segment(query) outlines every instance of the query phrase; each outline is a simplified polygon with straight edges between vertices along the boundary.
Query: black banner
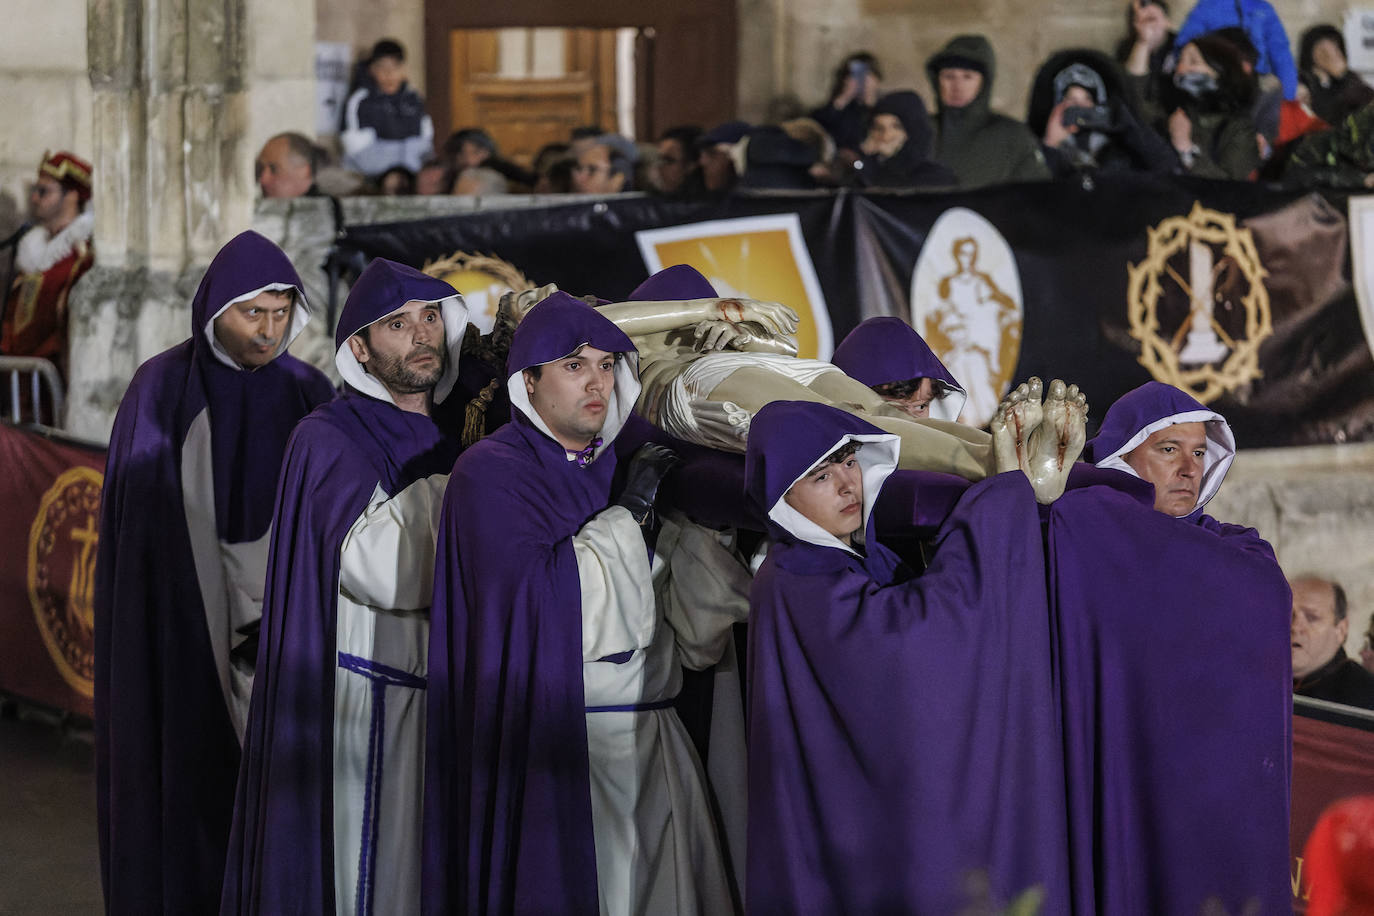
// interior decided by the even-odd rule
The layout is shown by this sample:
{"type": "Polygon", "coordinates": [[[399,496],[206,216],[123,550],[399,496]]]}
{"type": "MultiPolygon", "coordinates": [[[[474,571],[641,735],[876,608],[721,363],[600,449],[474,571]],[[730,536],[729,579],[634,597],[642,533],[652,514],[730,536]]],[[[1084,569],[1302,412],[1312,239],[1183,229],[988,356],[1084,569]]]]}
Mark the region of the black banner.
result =
{"type": "Polygon", "coordinates": [[[922,333],[972,395],[963,420],[979,424],[1009,383],[1033,374],[1076,381],[1089,395],[1095,417],[1126,391],[1155,377],[1183,387],[1228,417],[1243,448],[1374,439],[1374,365],[1352,280],[1350,233],[1344,196],[1270,190],[1250,184],[1141,177],[1091,183],[1068,181],[945,193],[827,193],[732,197],[718,202],[674,202],[638,197],[350,228],[342,244],[369,257],[382,256],[418,266],[459,251],[491,255],[513,264],[534,284],[554,283],[569,292],[619,300],[657,267],[684,261],[700,269],[724,293],[784,301],[803,314],[802,355],[824,357],[859,320],[878,315],[899,315],[922,333]]]}

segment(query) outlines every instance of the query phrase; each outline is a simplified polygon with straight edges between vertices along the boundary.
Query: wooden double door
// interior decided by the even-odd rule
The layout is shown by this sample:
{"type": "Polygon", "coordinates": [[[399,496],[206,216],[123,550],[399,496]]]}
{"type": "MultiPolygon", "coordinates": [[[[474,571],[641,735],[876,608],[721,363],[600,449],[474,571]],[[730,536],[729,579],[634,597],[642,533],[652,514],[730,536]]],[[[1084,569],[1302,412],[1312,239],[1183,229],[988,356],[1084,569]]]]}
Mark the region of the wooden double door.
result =
{"type": "Polygon", "coordinates": [[[426,0],[427,86],[438,137],[464,126],[481,126],[490,132],[506,156],[525,163],[543,144],[566,140],[572,128],[592,123],[614,132],[629,118],[637,140],[651,140],[665,129],[682,123],[709,127],[735,117],[738,42],[734,0],[702,0],[694,5],[651,0],[609,0],[605,2],[520,0],[478,5],[458,0],[426,0]],[[633,87],[628,96],[616,90],[628,84],[633,87]]]}

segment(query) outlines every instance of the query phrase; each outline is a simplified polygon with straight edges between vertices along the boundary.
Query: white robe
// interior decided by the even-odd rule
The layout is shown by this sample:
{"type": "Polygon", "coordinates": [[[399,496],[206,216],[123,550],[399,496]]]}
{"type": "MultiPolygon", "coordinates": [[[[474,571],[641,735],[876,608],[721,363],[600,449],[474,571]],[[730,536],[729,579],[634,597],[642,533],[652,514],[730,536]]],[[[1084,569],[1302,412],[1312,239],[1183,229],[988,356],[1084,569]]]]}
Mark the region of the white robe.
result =
{"type": "Polygon", "coordinates": [[[436,536],[447,474],[418,480],[390,499],[378,485],[367,507],[342,541],[337,603],[334,744],[334,841],[336,913],[355,914],[360,895],[370,900],[369,913],[406,916],[419,912],[426,698],[424,692],[436,536]]]}
{"type": "Polygon", "coordinates": [[[641,532],[625,508],[611,507],[587,522],[574,539],[582,596],[584,680],[592,810],[601,910],[602,914],[728,914],[735,911],[728,870],[701,767],[682,722],[668,704],[681,688],[681,665],[699,668],[715,663],[729,645],[731,625],[747,616],[747,582],[720,576],[706,567],[724,551],[706,530],[665,521],[657,541],[652,573],[641,532]],[[715,587],[717,600],[699,600],[694,586],[715,587]],[[619,664],[601,659],[628,651],[631,657],[619,664]],[[614,709],[627,706],[641,707],[632,712],[614,709]]]}
{"type": "Polygon", "coordinates": [[[198,414],[189,425],[181,456],[183,508],[216,671],[231,723],[242,746],[252,690],[253,672],[250,666],[234,660],[231,653],[245,640],[245,629],[261,619],[271,528],[255,541],[231,543],[219,540],[217,528],[209,409],[198,414]]]}

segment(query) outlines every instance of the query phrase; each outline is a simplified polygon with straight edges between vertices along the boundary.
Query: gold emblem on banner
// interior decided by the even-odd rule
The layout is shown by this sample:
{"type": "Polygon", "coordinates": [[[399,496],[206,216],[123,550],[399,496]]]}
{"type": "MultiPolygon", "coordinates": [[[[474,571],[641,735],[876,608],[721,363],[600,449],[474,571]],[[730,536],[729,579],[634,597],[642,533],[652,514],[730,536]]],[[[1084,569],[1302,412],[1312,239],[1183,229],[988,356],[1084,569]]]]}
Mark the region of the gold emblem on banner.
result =
{"type": "Polygon", "coordinates": [[[1262,280],[1268,275],[1260,260],[1250,230],[1236,225],[1234,215],[1207,209],[1196,201],[1188,217],[1170,217],[1148,231],[1148,256],[1139,264],[1128,265],[1128,319],[1131,336],[1141,342],[1140,361],[1155,379],[1186,390],[1205,404],[1261,376],[1258,354],[1262,341],[1273,333],[1269,296],[1262,280]]]}
{"type": "Polygon", "coordinates": [[[44,494],[30,529],[28,545],[27,585],[38,628],[53,661],[65,680],[82,695],[92,697],[94,673],[93,596],[102,473],[89,467],[77,466],[64,471],[44,494]]]}

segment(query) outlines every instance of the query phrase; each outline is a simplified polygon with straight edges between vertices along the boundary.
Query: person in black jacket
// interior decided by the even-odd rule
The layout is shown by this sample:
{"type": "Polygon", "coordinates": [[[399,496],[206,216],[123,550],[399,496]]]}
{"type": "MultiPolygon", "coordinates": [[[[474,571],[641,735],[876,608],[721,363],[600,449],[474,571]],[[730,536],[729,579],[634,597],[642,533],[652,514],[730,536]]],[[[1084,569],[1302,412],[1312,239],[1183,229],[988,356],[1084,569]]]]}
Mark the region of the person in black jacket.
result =
{"type": "Polygon", "coordinates": [[[1167,142],[1144,124],[1134,92],[1119,68],[1105,55],[1090,49],[1070,49],[1053,54],[1038,70],[1032,88],[1026,124],[1041,140],[1044,157],[1055,178],[1078,173],[1117,173],[1129,171],[1169,174],[1179,169],[1178,158],[1167,142]]]}
{"type": "Polygon", "coordinates": [[[400,165],[417,173],[426,158],[433,153],[433,126],[422,97],[408,85],[404,49],[396,40],[384,39],[375,44],[367,60],[366,70],[361,74],[359,84],[346,102],[340,139],[343,146],[345,166],[369,178],[377,178],[393,166],[400,165]]]}
{"type": "Polygon", "coordinates": [[[1309,697],[1374,710],[1374,675],[1346,655],[1343,647],[1349,628],[1346,593],[1339,584],[1312,576],[1305,576],[1291,581],[1293,607],[1291,631],[1292,637],[1292,668],[1295,695],[1309,697]]]}
{"type": "Polygon", "coordinates": [[[861,147],[862,157],[854,166],[854,183],[860,187],[904,188],[915,187],[952,187],[958,183],[953,171],[929,159],[934,131],[922,100],[914,91],[898,91],[883,96],[873,108],[866,137],[861,147]]]}
{"type": "Polygon", "coordinates": [[[828,103],[811,112],[810,117],[822,125],[833,139],[841,155],[852,161],[859,156],[859,147],[865,136],[868,120],[881,88],[882,70],[876,58],[870,52],[860,51],[851,54],[840,63],[834,74],[828,103]]]}
{"type": "Polygon", "coordinates": [[[1301,37],[1299,60],[1299,80],[1308,88],[1311,110],[1330,125],[1337,126],[1347,117],[1374,100],[1374,90],[1357,74],[1349,69],[1344,38],[1340,30],[1330,24],[1319,24],[1308,29],[1301,37]]]}

